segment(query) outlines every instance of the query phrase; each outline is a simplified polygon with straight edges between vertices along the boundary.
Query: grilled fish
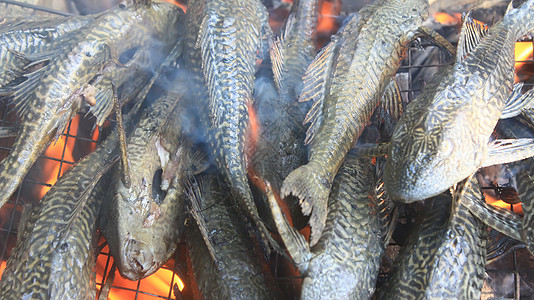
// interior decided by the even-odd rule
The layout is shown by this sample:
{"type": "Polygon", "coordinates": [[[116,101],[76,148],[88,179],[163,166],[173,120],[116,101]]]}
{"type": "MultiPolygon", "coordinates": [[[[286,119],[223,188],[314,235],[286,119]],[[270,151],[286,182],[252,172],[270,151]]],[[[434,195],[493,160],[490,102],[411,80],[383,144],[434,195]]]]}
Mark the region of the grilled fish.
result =
{"type": "Polygon", "coordinates": [[[502,20],[489,29],[475,24],[469,16],[465,18],[455,62],[439,71],[437,75],[428,83],[420,96],[410,104],[398,124],[392,137],[384,179],[388,193],[392,198],[407,203],[431,197],[444,191],[456,183],[474,173],[478,168],[495,164],[504,163],[528,157],[534,154],[531,140],[515,140],[495,141],[489,144],[491,134],[499,118],[513,116],[530,103],[529,97],[516,97],[512,94],[515,41],[526,33],[534,29],[534,0],[526,1],[520,8],[509,10],[502,20]]]}
{"type": "Polygon", "coordinates": [[[208,173],[201,177],[200,187],[197,183],[190,185],[189,200],[192,204],[191,213],[197,215],[197,222],[203,224],[200,228],[193,225],[187,233],[187,240],[195,277],[198,286],[205,299],[274,299],[273,295],[268,287],[266,278],[262,273],[262,268],[251,246],[253,242],[240,219],[239,215],[232,203],[228,201],[227,185],[221,183],[216,175],[212,173],[208,173]]]}
{"type": "Polygon", "coordinates": [[[407,45],[419,32],[422,23],[428,15],[428,2],[424,0],[399,1],[395,0],[380,0],[361,9],[359,13],[351,16],[328,45],[319,53],[307,70],[303,80],[305,85],[298,101],[314,101],[304,122],[311,123],[307,133],[306,143],[311,143],[309,162],[290,173],[284,181],[281,192],[284,197],[290,194],[297,196],[300,200],[302,211],[305,215],[311,214],[310,223],[312,228],[311,245],[315,244],[319,239],[327,218],[327,202],[334,177],[347,153],[357,140],[380,100],[386,87],[391,81],[398,67],[407,45]]]}
{"type": "Polygon", "coordinates": [[[204,11],[196,46],[201,52],[203,76],[208,93],[209,125],[208,142],[216,163],[228,180],[232,191],[241,208],[257,227],[259,231],[259,237],[266,247],[270,246],[279,252],[284,253],[270,234],[258,214],[247,179],[247,167],[248,161],[247,150],[249,140],[249,118],[254,101],[252,93],[253,89],[256,58],[260,52],[260,58],[265,51],[263,46],[266,42],[262,40],[271,35],[267,13],[262,3],[258,0],[249,1],[239,0],[226,1],[214,0],[207,0],[204,4],[204,11]]]}
{"type": "MultiPolygon", "coordinates": [[[[267,76],[258,77],[255,82],[254,98],[259,126],[259,136],[250,161],[249,171],[263,180],[268,180],[276,191],[280,190],[284,178],[293,170],[306,162],[307,152],[304,142],[305,136],[305,130],[302,124],[306,112],[305,105],[298,105],[297,99],[302,87],[302,76],[315,55],[315,45],[317,14],[317,0],[302,0],[293,2],[292,10],[279,39],[271,43],[271,59],[274,72],[274,81],[270,78],[273,74],[268,72],[267,76]]],[[[300,208],[298,203],[292,201],[290,205],[294,216],[300,214],[300,208]]]]}
{"type": "Polygon", "coordinates": [[[86,17],[60,17],[52,19],[43,20],[29,21],[25,18],[10,22],[0,26],[0,87],[4,86],[24,73],[24,67],[33,60],[42,60],[49,59],[52,52],[64,44],[60,41],[65,41],[69,35],[92,22],[96,18],[93,16],[86,17]],[[32,56],[38,56],[38,59],[32,56]]]}
{"type": "MultiPolygon", "coordinates": [[[[102,144],[99,148],[80,161],[61,178],[47,193],[27,219],[23,219],[18,233],[17,242],[9,258],[0,283],[0,299],[95,299],[96,293],[94,267],[96,258],[94,246],[96,235],[96,220],[103,198],[90,193],[101,177],[118,159],[118,137],[116,129],[102,144]]],[[[129,132],[137,118],[134,111],[131,115],[129,125],[126,130],[129,132]]],[[[100,180],[100,185],[105,185],[108,179],[100,180]]]]}
{"type": "Polygon", "coordinates": [[[288,250],[304,277],[301,295],[301,299],[368,299],[373,293],[375,286],[382,256],[389,239],[392,227],[388,227],[388,220],[392,213],[391,203],[383,193],[383,183],[375,189],[377,182],[370,159],[366,158],[360,158],[349,152],[334,182],[334,187],[329,199],[329,212],[323,235],[315,246],[310,249],[306,241],[300,233],[290,226],[283,216],[275,198],[271,191],[269,199],[274,218],[280,233],[288,250]]]}
{"type": "Polygon", "coordinates": [[[182,109],[181,102],[183,94],[187,92],[186,85],[177,80],[172,90],[162,95],[145,114],[134,132],[127,142],[127,168],[122,164],[114,170],[114,183],[110,193],[112,198],[105,206],[106,215],[102,219],[102,230],[109,243],[110,251],[122,276],[132,280],[137,280],[153,273],[166,262],[175,251],[183,226],[185,214],[183,191],[183,178],[191,174],[191,156],[188,144],[185,140],[181,129],[182,109]],[[123,179],[125,174],[129,177],[128,183],[123,179]]]}
{"type": "Polygon", "coordinates": [[[379,299],[479,299],[481,292],[485,272],[487,232],[485,225],[468,211],[461,203],[483,197],[475,177],[469,181],[459,184],[454,194],[452,208],[450,197],[441,195],[433,199],[432,205],[424,219],[420,229],[411,243],[406,246],[405,251],[400,257],[397,267],[389,281],[378,291],[379,299]]]}
{"type": "Polygon", "coordinates": [[[178,32],[178,23],[182,18],[181,10],[175,5],[164,3],[152,3],[151,6],[124,4],[102,15],[67,42],[54,57],[47,66],[27,75],[28,79],[14,88],[14,101],[22,122],[20,132],[10,153],[2,162],[0,169],[0,206],[4,204],[17,187],[31,165],[51,141],[62,132],[67,123],[81,106],[80,98],[92,79],[108,64],[113,64],[117,58],[114,53],[122,53],[129,49],[146,46],[154,36],[166,43],[175,42],[178,32]]]}

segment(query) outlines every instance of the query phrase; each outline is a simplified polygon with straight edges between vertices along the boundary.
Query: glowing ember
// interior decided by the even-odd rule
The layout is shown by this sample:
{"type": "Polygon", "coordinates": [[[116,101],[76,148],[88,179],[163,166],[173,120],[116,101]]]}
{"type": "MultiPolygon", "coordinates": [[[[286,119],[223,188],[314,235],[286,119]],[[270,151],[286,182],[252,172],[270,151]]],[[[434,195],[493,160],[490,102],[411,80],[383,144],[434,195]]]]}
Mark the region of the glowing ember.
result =
{"type": "Polygon", "coordinates": [[[491,195],[487,193],[484,193],[485,198],[487,203],[491,205],[496,207],[508,209],[517,214],[522,215],[523,215],[523,211],[522,208],[521,203],[515,204],[510,204],[498,199],[491,195]]]}
{"type": "Polygon", "coordinates": [[[448,26],[452,26],[457,25],[461,23],[461,14],[459,13],[450,14],[442,12],[439,12],[433,15],[433,16],[435,20],[441,24],[448,26]]]}
{"type": "MultiPolygon", "coordinates": [[[[527,42],[517,42],[515,50],[515,59],[516,61],[515,65],[516,73],[527,73],[523,72],[529,64],[532,64],[533,56],[533,45],[531,41],[527,42]]],[[[525,81],[530,76],[527,74],[515,74],[515,82],[525,81]]]]}

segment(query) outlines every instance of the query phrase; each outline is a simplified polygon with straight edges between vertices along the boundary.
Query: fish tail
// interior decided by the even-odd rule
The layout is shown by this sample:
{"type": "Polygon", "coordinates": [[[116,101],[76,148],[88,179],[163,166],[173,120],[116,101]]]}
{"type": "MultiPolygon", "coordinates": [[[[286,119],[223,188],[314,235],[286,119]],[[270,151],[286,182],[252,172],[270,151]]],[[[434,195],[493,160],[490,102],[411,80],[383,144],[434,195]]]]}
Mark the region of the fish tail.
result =
{"type": "Polygon", "coordinates": [[[23,128],[20,133],[8,156],[0,163],[0,208],[4,205],[20,184],[22,180],[37,158],[45,148],[47,145],[47,139],[37,139],[34,135],[40,130],[37,128],[30,129],[28,128],[23,128]],[[36,143],[32,143],[32,141],[37,141],[36,143]]]}
{"type": "Polygon", "coordinates": [[[312,230],[310,238],[310,244],[313,245],[317,243],[320,238],[326,222],[328,198],[331,186],[331,180],[322,174],[315,172],[319,166],[315,167],[309,164],[300,167],[292,171],[286,178],[283,183],[281,191],[283,198],[291,194],[299,198],[299,202],[304,215],[311,215],[309,222],[312,230]]]}

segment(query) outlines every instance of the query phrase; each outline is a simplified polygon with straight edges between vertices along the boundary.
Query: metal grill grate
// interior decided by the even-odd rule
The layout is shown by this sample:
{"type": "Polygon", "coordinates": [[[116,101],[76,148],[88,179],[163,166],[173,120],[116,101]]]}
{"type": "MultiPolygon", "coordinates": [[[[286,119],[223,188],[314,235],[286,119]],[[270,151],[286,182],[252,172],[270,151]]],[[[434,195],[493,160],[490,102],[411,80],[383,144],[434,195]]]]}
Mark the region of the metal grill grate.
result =
{"type": "MultiPolygon", "coordinates": [[[[43,175],[58,178],[79,159],[100,143],[100,134],[95,137],[91,132],[94,120],[81,115],[78,130],[73,130],[71,121],[62,137],[66,140],[59,155],[42,155],[24,180],[21,186],[14,195],[0,210],[0,261],[3,268],[16,239],[16,233],[23,205],[27,203],[38,203],[39,196],[36,190],[41,187],[49,188],[51,184],[45,181],[43,175]],[[40,167],[48,162],[54,162],[59,167],[51,174],[42,174],[40,167]],[[66,157],[70,141],[74,141],[79,148],[72,160],[66,157]]],[[[499,261],[487,266],[482,299],[518,299],[534,295],[534,258],[524,249],[514,249],[499,261]]],[[[424,84],[446,61],[445,55],[435,47],[427,43],[409,47],[404,61],[398,72],[398,79],[404,100],[409,103],[417,96],[424,84]]],[[[123,279],[117,273],[110,295],[118,299],[175,299],[173,287],[177,279],[176,265],[185,259],[179,252],[157,273],[147,278],[134,282],[123,279]],[[157,286],[153,282],[161,282],[157,286]]],[[[301,277],[292,277],[284,273],[280,262],[285,259],[277,256],[271,263],[275,277],[283,290],[290,290],[300,285],[301,277]]],[[[104,284],[113,263],[106,246],[99,254],[96,267],[98,288],[104,284]]],[[[0,104],[0,126],[12,126],[16,118],[6,104],[0,104]]],[[[14,139],[0,139],[0,159],[7,155],[14,139]]],[[[532,72],[534,68],[534,59],[530,57],[520,62],[525,63],[521,72],[532,72]]],[[[525,84],[528,89],[534,84],[534,80],[529,78],[525,84]]],[[[7,7],[12,4],[3,3],[0,7],[7,7]]],[[[398,245],[390,245],[391,249],[398,248],[398,245]]],[[[34,8],[24,8],[31,12],[34,8]]],[[[102,237],[100,243],[104,242],[102,237]]]]}

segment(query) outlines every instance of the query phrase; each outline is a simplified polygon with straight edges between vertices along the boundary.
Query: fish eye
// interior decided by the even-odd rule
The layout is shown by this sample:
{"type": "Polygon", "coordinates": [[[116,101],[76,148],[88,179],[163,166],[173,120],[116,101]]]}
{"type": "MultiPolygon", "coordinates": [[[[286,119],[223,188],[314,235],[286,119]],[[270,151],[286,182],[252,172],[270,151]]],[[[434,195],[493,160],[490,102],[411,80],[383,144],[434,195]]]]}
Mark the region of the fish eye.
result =
{"type": "Polygon", "coordinates": [[[453,151],[454,145],[450,139],[447,139],[442,142],[442,151],[441,151],[444,156],[446,156],[450,155],[453,151]]]}
{"type": "Polygon", "coordinates": [[[120,1],[120,3],[118,5],[119,8],[122,9],[126,9],[127,7],[127,1],[123,0],[124,1],[120,1]]]}
{"type": "Polygon", "coordinates": [[[162,169],[158,169],[154,174],[152,182],[152,197],[155,203],[159,205],[163,200],[166,194],[166,192],[161,189],[162,177],[162,169]]]}

